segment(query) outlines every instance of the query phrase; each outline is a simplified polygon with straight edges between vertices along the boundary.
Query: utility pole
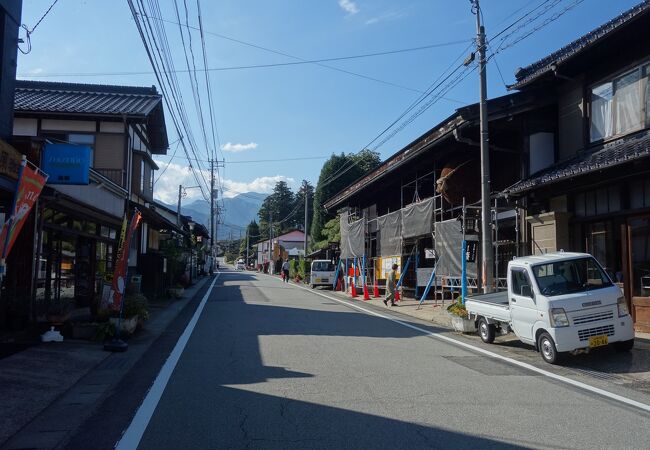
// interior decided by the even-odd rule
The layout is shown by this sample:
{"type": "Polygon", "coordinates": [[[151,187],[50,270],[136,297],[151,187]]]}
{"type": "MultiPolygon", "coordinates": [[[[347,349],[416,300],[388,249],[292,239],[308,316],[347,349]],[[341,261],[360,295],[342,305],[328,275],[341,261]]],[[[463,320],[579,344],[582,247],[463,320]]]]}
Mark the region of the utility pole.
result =
{"type": "Polygon", "coordinates": [[[306,188],[304,189],[305,203],[304,225],[304,256],[306,259],[307,255],[308,235],[307,229],[308,221],[308,193],[306,188]]]}
{"type": "Polygon", "coordinates": [[[246,230],[246,267],[248,267],[249,259],[249,227],[247,227],[246,230]]]}
{"type": "Polygon", "coordinates": [[[179,184],[178,193],[177,213],[177,224],[180,228],[181,222],[181,202],[183,186],[179,184]]]}
{"type": "Polygon", "coordinates": [[[271,267],[272,267],[272,217],[272,212],[273,211],[269,210],[269,246],[268,253],[269,269],[269,273],[270,275],[272,271],[271,267]]]}
{"type": "Polygon", "coordinates": [[[494,258],[493,253],[490,193],[490,167],[489,148],[487,102],[487,90],[485,44],[485,30],[481,22],[481,14],[479,0],[472,0],[472,12],[476,15],[477,27],[477,50],[479,54],[480,100],[480,144],[481,166],[481,230],[482,238],[481,243],[483,283],[483,292],[492,292],[494,278],[493,269],[494,258]]]}
{"type": "Polygon", "coordinates": [[[214,244],[216,239],[214,226],[215,222],[215,213],[214,209],[215,203],[215,190],[214,183],[215,185],[214,172],[214,160],[212,159],[210,160],[211,168],[211,178],[210,201],[210,233],[211,241],[210,252],[212,257],[215,258],[214,248],[214,244]]]}

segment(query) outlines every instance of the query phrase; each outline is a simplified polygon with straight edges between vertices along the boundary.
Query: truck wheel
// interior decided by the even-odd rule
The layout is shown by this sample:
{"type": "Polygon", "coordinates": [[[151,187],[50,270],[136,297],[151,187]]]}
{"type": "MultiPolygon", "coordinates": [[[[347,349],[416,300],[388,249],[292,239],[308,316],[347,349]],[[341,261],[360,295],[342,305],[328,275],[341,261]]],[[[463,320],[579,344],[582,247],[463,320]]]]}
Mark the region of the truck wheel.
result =
{"type": "Polygon", "coordinates": [[[557,350],[554,342],[551,336],[546,332],[539,335],[538,342],[538,348],[542,357],[544,361],[550,364],[555,364],[559,362],[560,356],[557,350]]]}
{"type": "Polygon", "coordinates": [[[310,284],[310,288],[313,289],[315,288],[315,285],[314,284],[310,284]]]}
{"type": "Polygon", "coordinates": [[[626,352],[632,350],[632,349],[634,345],[634,339],[623,341],[613,343],[614,344],[615,350],[618,352],[626,352]]]}
{"type": "Polygon", "coordinates": [[[479,320],[478,326],[479,334],[483,342],[490,344],[494,341],[495,337],[495,327],[493,324],[489,324],[485,318],[481,317],[479,320]]]}

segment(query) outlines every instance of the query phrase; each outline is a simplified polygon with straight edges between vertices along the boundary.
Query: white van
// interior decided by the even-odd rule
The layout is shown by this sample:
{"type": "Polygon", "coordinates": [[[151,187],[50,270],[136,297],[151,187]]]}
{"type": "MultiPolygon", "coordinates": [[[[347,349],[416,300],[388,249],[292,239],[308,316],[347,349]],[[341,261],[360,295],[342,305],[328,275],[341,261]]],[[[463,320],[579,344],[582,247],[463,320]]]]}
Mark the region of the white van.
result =
{"type": "Polygon", "coordinates": [[[318,286],[326,286],[333,287],[335,279],[336,266],[329,260],[315,260],[311,262],[310,285],[312,289],[318,286]]]}

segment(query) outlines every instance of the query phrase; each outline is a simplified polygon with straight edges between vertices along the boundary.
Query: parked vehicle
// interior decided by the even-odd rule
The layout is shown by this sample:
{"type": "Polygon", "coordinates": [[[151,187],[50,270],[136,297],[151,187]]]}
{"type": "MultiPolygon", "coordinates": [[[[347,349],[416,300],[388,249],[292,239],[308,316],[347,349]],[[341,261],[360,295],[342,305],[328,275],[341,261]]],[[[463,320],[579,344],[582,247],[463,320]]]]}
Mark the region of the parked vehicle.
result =
{"type": "Polygon", "coordinates": [[[473,296],[468,298],[465,304],[470,319],[474,319],[481,339],[487,343],[493,343],[496,333],[503,334],[513,332],[522,342],[534,345],[546,362],[555,364],[563,352],[582,353],[596,347],[612,344],[620,351],[629,351],[634,345],[633,325],[626,301],[620,288],[615,285],[597,261],[590,254],[561,252],[518,258],[508,262],[508,291],[473,296]]]}
{"type": "Polygon", "coordinates": [[[245,263],[243,259],[239,259],[236,263],[235,266],[236,270],[245,270],[245,263]]]}
{"type": "Polygon", "coordinates": [[[335,279],[336,266],[329,260],[315,260],[311,263],[310,280],[310,286],[312,289],[318,286],[325,286],[332,287],[335,279]]]}

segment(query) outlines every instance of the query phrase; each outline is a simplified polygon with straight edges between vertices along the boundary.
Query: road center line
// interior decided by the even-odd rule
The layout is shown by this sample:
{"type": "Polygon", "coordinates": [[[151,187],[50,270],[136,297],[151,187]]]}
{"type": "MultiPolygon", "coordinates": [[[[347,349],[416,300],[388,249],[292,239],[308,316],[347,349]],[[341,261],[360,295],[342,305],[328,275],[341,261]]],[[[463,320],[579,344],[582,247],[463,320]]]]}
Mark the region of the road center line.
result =
{"type": "Polygon", "coordinates": [[[427,336],[491,357],[532,371],[544,376],[558,381],[590,392],[627,405],[635,407],[650,413],[650,405],[619,395],[561,375],[556,374],[521,361],[486,350],[468,343],[463,342],[447,336],[427,330],[395,318],[391,316],[385,315],[326,294],[294,284],[294,286],[311,293],[337,302],[374,316],[382,318],[403,326],[420,332],[427,336]]]}
{"type": "Polygon", "coordinates": [[[168,382],[176,366],[195,327],[214,286],[220,274],[218,271],[215,277],[207,291],[203,297],[194,314],[165,362],[130,424],[115,447],[118,450],[132,450],[137,448],[161,398],[168,382]]]}

